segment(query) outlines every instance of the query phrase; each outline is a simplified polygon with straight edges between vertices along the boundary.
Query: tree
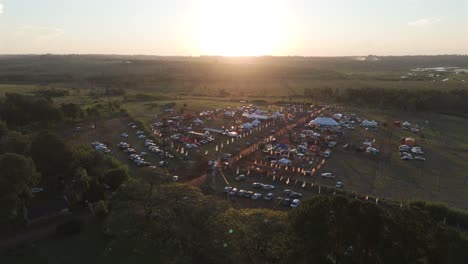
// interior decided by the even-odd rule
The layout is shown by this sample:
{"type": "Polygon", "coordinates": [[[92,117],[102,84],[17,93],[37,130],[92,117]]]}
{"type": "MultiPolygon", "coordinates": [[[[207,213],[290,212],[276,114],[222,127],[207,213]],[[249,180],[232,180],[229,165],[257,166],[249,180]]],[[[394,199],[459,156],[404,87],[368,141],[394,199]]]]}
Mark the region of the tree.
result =
{"type": "Polygon", "coordinates": [[[69,188],[70,198],[73,202],[79,202],[83,200],[84,196],[88,191],[90,188],[92,179],[88,175],[86,170],[82,168],[77,168],[73,176],[72,184],[69,188]]]}
{"type": "Polygon", "coordinates": [[[7,152],[20,154],[21,155],[26,155],[30,153],[31,141],[30,137],[28,135],[24,135],[16,131],[10,131],[4,137],[0,139],[0,152],[7,153],[7,152]]]}
{"type": "Polygon", "coordinates": [[[8,153],[0,156],[0,211],[2,216],[10,219],[18,217],[21,211],[20,210],[25,203],[27,199],[32,196],[31,189],[39,180],[39,173],[37,173],[34,163],[31,159],[17,154],[8,153]]]}
{"type": "Polygon", "coordinates": [[[5,122],[1,120],[0,121],[0,138],[1,140],[3,136],[7,135],[8,131],[8,128],[5,122]]]}
{"type": "Polygon", "coordinates": [[[123,166],[119,166],[121,167],[114,168],[109,170],[108,171],[105,175],[105,181],[112,189],[116,189],[125,181],[129,178],[129,175],[127,167],[123,166]]]}
{"type": "Polygon", "coordinates": [[[46,131],[42,131],[34,139],[31,145],[31,154],[32,158],[36,164],[37,168],[41,173],[43,177],[43,183],[49,190],[56,191],[61,190],[60,182],[64,183],[68,179],[70,179],[73,174],[72,166],[73,160],[72,152],[62,139],[57,136],[46,131]]]}
{"type": "Polygon", "coordinates": [[[65,117],[67,117],[73,121],[82,116],[82,110],[80,106],[78,104],[70,103],[64,104],[66,103],[62,103],[60,108],[65,117]]]}

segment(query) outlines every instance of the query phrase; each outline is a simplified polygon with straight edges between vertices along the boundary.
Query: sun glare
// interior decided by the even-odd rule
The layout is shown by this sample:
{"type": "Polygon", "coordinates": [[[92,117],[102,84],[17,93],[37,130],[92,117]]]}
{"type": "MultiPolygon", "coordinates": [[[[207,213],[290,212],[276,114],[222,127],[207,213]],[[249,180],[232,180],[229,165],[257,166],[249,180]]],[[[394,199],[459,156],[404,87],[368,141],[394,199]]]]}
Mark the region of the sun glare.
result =
{"type": "Polygon", "coordinates": [[[200,11],[198,20],[195,24],[194,34],[194,41],[198,48],[199,53],[203,55],[244,56],[251,56],[268,55],[273,54],[281,49],[281,43],[285,37],[284,33],[286,25],[282,19],[285,15],[281,13],[281,8],[277,1],[255,0],[257,1],[241,0],[230,1],[216,0],[207,0],[200,11]]]}

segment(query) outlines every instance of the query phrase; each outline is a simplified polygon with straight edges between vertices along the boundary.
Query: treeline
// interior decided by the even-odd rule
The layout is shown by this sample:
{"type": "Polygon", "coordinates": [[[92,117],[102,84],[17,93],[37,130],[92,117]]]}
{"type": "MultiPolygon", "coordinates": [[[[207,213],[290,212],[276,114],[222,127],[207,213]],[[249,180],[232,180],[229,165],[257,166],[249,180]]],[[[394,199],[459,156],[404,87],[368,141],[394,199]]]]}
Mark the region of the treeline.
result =
{"type": "Polygon", "coordinates": [[[391,108],[397,108],[406,111],[431,111],[452,113],[464,115],[468,114],[468,89],[451,89],[447,90],[437,89],[403,89],[381,88],[345,88],[341,89],[335,88],[326,87],[313,89],[305,88],[304,93],[305,97],[314,98],[321,100],[330,100],[343,103],[347,103],[364,106],[391,108]]]}
{"type": "Polygon", "coordinates": [[[0,223],[5,224],[21,223],[23,219],[23,208],[28,208],[30,202],[33,197],[32,188],[39,187],[43,189],[41,196],[50,199],[66,196],[70,206],[87,202],[93,203],[104,199],[104,187],[114,190],[129,177],[128,169],[111,156],[103,154],[87,146],[72,147],[64,142],[61,138],[49,132],[45,131],[34,134],[22,134],[16,131],[8,129],[5,123],[0,121],[0,223]]]}
{"type": "Polygon", "coordinates": [[[79,104],[73,103],[63,103],[59,105],[55,104],[53,100],[49,97],[35,96],[13,93],[7,93],[4,98],[0,99],[0,120],[4,120],[10,127],[16,127],[29,126],[38,124],[43,127],[47,127],[50,124],[66,121],[74,121],[85,118],[90,118],[95,119],[110,113],[121,111],[121,107],[119,101],[109,101],[106,103],[99,103],[82,108],[79,104]]]}
{"type": "Polygon", "coordinates": [[[466,212],[454,211],[443,206],[423,203],[416,203],[400,208],[385,208],[370,202],[340,196],[326,197],[319,197],[304,201],[298,208],[287,212],[262,209],[232,209],[228,204],[200,193],[198,189],[180,184],[164,185],[154,185],[140,181],[131,180],[111,198],[111,212],[105,223],[105,229],[111,240],[112,253],[106,248],[107,257],[116,260],[123,258],[140,263],[229,263],[429,263],[467,263],[468,240],[461,234],[467,231],[468,223],[468,216],[466,212]]]}

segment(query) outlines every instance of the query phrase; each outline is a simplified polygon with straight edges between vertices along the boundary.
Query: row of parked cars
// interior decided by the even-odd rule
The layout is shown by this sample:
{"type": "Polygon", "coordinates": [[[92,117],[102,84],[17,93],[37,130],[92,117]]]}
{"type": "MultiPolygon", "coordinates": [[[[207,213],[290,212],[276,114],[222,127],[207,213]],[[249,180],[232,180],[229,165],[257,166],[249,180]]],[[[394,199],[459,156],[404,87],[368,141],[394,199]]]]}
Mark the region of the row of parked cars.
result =
{"type": "Polygon", "coordinates": [[[92,145],[92,147],[96,150],[106,154],[111,153],[111,152],[106,144],[99,142],[94,142],[90,144],[92,145]]]}
{"type": "Polygon", "coordinates": [[[208,144],[215,140],[211,137],[206,137],[206,138],[201,140],[197,140],[192,143],[192,140],[189,138],[181,134],[174,134],[176,135],[172,135],[171,138],[172,140],[179,141],[185,143],[185,147],[188,149],[197,148],[200,146],[208,144]]]}
{"type": "MultiPolygon", "coordinates": [[[[260,193],[241,189],[240,190],[234,187],[230,186],[226,186],[223,191],[231,196],[235,196],[240,197],[249,198],[253,200],[259,200],[261,199],[270,201],[274,198],[274,194],[270,192],[265,195],[260,193]]],[[[284,189],[283,193],[287,198],[279,197],[276,198],[280,204],[284,206],[288,206],[292,208],[297,208],[300,204],[300,198],[302,198],[302,194],[297,192],[292,191],[288,189],[284,189]]],[[[253,184],[253,188],[267,190],[271,190],[275,188],[274,186],[255,182],[253,184]]]]}

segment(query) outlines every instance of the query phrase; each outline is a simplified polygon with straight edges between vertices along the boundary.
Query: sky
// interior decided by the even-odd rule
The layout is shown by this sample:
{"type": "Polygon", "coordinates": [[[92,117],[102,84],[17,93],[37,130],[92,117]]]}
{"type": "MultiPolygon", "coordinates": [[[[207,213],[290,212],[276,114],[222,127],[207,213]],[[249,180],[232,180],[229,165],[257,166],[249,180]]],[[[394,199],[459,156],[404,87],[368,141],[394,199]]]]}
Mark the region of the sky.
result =
{"type": "Polygon", "coordinates": [[[468,54],[468,1],[464,0],[250,0],[42,0],[0,0],[0,54],[41,54],[45,53],[66,54],[132,54],[192,56],[205,55],[225,55],[330,56],[400,55],[468,54]]]}

